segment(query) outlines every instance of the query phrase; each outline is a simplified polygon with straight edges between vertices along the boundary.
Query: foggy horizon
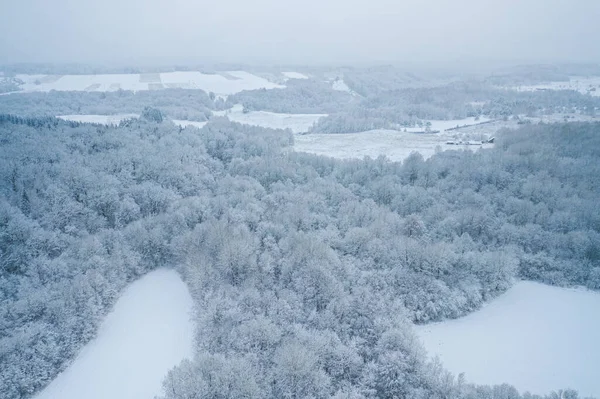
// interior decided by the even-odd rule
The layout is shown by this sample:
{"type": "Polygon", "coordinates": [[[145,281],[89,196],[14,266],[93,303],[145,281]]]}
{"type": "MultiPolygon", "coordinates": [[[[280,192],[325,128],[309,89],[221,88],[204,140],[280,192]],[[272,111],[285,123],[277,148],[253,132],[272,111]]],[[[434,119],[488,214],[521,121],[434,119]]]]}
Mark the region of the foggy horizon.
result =
{"type": "Polygon", "coordinates": [[[108,0],[100,4],[83,4],[68,0],[58,0],[48,4],[40,0],[26,0],[6,6],[0,18],[0,63],[72,63],[126,65],[159,64],[228,63],[302,65],[342,64],[365,65],[385,64],[418,65],[496,65],[538,63],[600,63],[600,52],[593,40],[600,36],[600,27],[593,21],[600,13],[600,3],[590,0],[579,0],[576,5],[564,0],[495,1],[483,3],[473,0],[466,0],[459,3],[436,0],[398,4],[390,0],[362,0],[319,2],[312,0],[282,4],[274,0],[259,0],[250,4],[235,0],[212,4],[187,0],[162,1],[108,0]]]}

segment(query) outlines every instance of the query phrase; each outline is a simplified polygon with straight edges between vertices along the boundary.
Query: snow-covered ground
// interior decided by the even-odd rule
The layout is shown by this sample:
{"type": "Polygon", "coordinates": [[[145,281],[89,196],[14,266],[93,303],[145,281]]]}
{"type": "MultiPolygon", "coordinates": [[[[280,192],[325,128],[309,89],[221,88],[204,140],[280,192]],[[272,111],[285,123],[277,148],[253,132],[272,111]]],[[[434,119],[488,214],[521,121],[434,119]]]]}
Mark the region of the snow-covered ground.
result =
{"type": "Polygon", "coordinates": [[[310,78],[306,75],[298,72],[282,72],[283,75],[288,79],[308,79],[310,78]]]}
{"type": "Polygon", "coordinates": [[[244,114],[242,105],[237,105],[226,111],[212,112],[216,116],[226,116],[232,121],[244,124],[276,129],[284,129],[289,128],[295,133],[300,133],[307,132],[312,125],[320,118],[328,115],[325,114],[294,114],[278,113],[263,111],[252,111],[244,114]]]}
{"type": "MultiPolygon", "coordinates": [[[[476,139],[482,140],[488,137],[494,137],[498,130],[506,128],[511,129],[516,129],[523,126],[516,120],[511,119],[505,121],[500,119],[485,124],[466,126],[447,133],[453,133],[456,139],[461,139],[465,140],[476,139]]],[[[593,122],[598,121],[598,118],[580,113],[555,113],[555,114],[536,116],[537,117],[527,117],[524,115],[520,115],[521,121],[533,124],[544,123],[548,124],[553,123],[576,122],[593,122]]]]}
{"type": "Polygon", "coordinates": [[[569,81],[555,82],[550,82],[542,84],[532,85],[524,85],[512,87],[510,88],[519,91],[528,91],[551,90],[572,90],[577,91],[583,94],[587,94],[588,93],[593,96],[600,96],[600,77],[581,77],[573,76],[569,81]]]}
{"type": "Polygon", "coordinates": [[[466,149],[475,150],[479,148],[490,148],[493,144],[477,145],[447,145],[446,142],[454,139],[454,136],[441,133],[435,134],[421,134],[392,130],[374,130],[365,132],[342,134],[311,134],[295,136],[294,150],[344,159],[357,158],[361,159],[366,156],[373,158],[383,155],[393,161],[402,161],[414,151],[420,152],[424,158],[428,158],[435,154],[437,146],[442,150],[455,149],[466,149]]]}
{"type": "MultiPolygon", "coordinates": [[[[325,114],[287,114],[262,111],[255,111],[244,114],[242,106],[236,106],[231,109],[226,111],[218,111],[212,112],[217,116],[226,116],[232,121],[244,124],[276,129],[290,129],[295,133],[300,133],[307,132],[312,125],[320,118],[328,115],[325,114]]],[[[92,123],[108,125],[117,125],[124,119],[140,117],[136,114],[121,114],[119,115],[61,115],[56,117],[66,120],[87,123],[92,123]]],[[[173,123],[182,127],[191,126],[202,128],[207,122],[201,122],[185,120],[173,120],[173,123]]]]}
{"type": "Polygon", "coordinates": [[[521,116],[523,118],[528,119],[533,123],[553,123],[576,122],[594,122],[598,121],[598,117],[579,113],[555,113],[553,114],[540,116],[528,118],[521,116]]]}
{"type": "Polygon", "coordinates": [[[479,311],[462,318],[429,325],[415,327],[430,355],[438,355],[446,368],[455,373],[465,372],[466,379],[471,382],[483,384],[496,384],[508,382],[520,390],[540,394],[548,393],[552,390],[570,388],[577,389],[582,397],[593,395],[600,398],[600,342],[598,338],[600,330],[600,293],[581,289],[570,289],[553,287],[537,283],[521,281],[479,311]]]}
{"type": "MultiPolygon", "coordinates": [[[[56,117],[58,118],[70,121],[108,125],[118,125],[123,120],[133,118],[138,118],[139,114],[120,114],[118,115],[61,115],[56,117]]],[[[185,120],[174,120],[171,121],[177,125],[182,127],[191,126],[201,128],[208,123],[207,121],[201,122],[185,120]]]]}
{"type": "MultiPolygon", "coordinates": [[[[474,116],[462,119],[456,120],[433,120],[429,121],[431,123],[430,130],[435,131],[443,132],[449,129],[454,129],[460,127],[465,127],[482,124],[490,121],[490,118],[485,117],[481,117],[477,120],[474,116]]],[[[403,129],[401,130],[406,130],[408,132],[423,132],[427,126],[423,125],[423,127],[414,127],[403,129]]],[[[428,121],[423,121],[426,123],[428,121]]]]}
{"type": "Polygon", "coordinates": [[[347,92],[353,95],[357,96],[358,94],[351,89],[344,81],[344,80],[340,78],[336,78],[336,79],[332,81],[332,88],[333,90],[347,92]]]}
{"type": "MultiPolygon", "coordinates": [[[[494,144],[468,145],[449,145],[448,142],[481,142],[495,136],[498,131],[505,128],[516,129],[522,126],[515,120],[492,120],[482,117],[477,121],[473,118],[445,121],[432,121],[431,130],[441,133],[414,133],[424,131],[424,128],[408,128],[404,131],[388,130],[376,130],[356,133],[336,134],[315,134],[299,135],[295,137],[294,150],[345,159],[356,158],[361,159],[366,156],[373,158],[383,155],[393,161],[402,161],[413,151],[420,152],[424,158],[428,158],[435,154],[437,148],[444,150],[491,148],[494,144]],[[461,128],[449,130],[457,126],[461,128]]],[[[557,123],[581,121],[598,121],[596,117],[586,115],[569,113],[559,113],[538,117],[526,118],[523,114],[522,119],[534,124],[541,123],[557,123]]]]}
{"type": "Polygon", "coordinates": [[[138,118],[140,116],[137,114],[119,114],[117,115],[61,115],[56,117],[65,120],[86,123],[91,123],[107,125],[118,125],[122,120],[134,118],[138,118]]]}
{"type": "Polygon", "coordinates": [[[188,127],[186,126],[191,126],[199,128],[199,129],[203,127],[208,123],[207,121],[201,122],[185,120],[172,120],[173,123],[183,128],[188,127]]]}
{"type": "Polygon", "coordinates": [[[35,398],[38,399],[151,399],[162,393],[162,381],[168,371],[184,359],[192,357],[193,325],[190,318],[192,310],[192,299],[186,286],[175,271],[162,269],[151,272],[126,289],[99,329],[98,336],[84,347],[72,364],[35,398]]]}
{"type": "Polygon", "coordinates": [[[37,91],[45,92],[53,90],[62,91],[115,91],[120,89],[136,91],[149,90],[158,90],[168,88],[201,89],[207,92],[212,92],[220,96],[226,96],[246,90],[283,88],[285,86],[278,85],[258,76],[242,71],[229,71],[218,74],[208,74],[195,71],[180,71],[176,72],[143,74],[110,74],[88,75],[17,75],[16,77],[24,82],[19,93],[37,91]]]}

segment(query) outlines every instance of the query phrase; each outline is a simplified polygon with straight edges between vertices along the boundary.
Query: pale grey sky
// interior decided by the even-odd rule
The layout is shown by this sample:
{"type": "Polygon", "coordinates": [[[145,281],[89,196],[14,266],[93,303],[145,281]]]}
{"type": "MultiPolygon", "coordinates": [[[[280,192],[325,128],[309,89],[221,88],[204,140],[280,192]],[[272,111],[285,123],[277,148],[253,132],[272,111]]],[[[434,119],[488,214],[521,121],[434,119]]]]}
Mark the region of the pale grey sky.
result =
{"type": "Polygon", "coordinates": [[[600,62],[600,0],[257,0],[16,0],[2,0],[0,16],[0,62],[72,62],[132,64],[152,62],[204,62],[299,63],[454,62],[462,60],[533,62],[600,62]]]}

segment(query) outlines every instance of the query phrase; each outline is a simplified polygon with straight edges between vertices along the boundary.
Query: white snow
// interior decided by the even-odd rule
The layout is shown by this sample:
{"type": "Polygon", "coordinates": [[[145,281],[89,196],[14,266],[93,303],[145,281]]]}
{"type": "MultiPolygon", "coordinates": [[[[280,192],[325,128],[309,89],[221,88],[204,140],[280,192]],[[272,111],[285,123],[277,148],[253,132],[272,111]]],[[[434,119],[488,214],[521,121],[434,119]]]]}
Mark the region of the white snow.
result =
{"type": "Polygon", "coordinates": [[[229,71],[222,73],[230,76],[228,78],[220,74],[209,74],[193,71],[172,72],[151,74],[114,74],[80,75],[17,75],[16,77],[24,82],[19,93],[37,91],[47,92],[52,90],[63,91],[115,91],[119,89],[137,91],[170,88],[201,89],[207,92],[212,92],[221,97],[237,93],[244,90],[283,88],[285,86],[278,85],[258,76],[242,71],[229,71]]]}
{"type": "Polygon", "coordinates": [[[58,118],[70,121],[86,123],[91,123],[107,125],[118,125],[122,120],[134,118],[138,118],[140,116],[137,114],[119,114],[115,115],[61,115],[56,117],[58,118]]]}
{"type": "MultiPolygon", "coordinates": [[[[326,116],[326,114],[293,114],[277,113],[262,111],[255,111],[244,114],[242,105],[238,105],[226,111],[214,111],[215,116],[226,116],[232,121],[244,124],[276,129],[290,129],[295,133],[307,132],[312,125],[320,118],[326,116]]],[[[56,117],[61,119],[85,123],[92,123],[108,125],[117,125],[124,119],[140,117],[136,114],[120,114],[118,115],[61,115],[56,117]]],[[[182,127],[193,126],[201,128],[209,122],[206,121],[202,122],[185,120],[173,120],[173,123],[182,127]]]]}
{"type": "Polygon", "coordinates": [[[600,77],[590,77],[572,76],[569,81],[550,82],[536,85],[525,85],[510,87],[510,89],[521,91],[531,91],[554,90],[573,90],[584,94],[588,93],[593,96],[600,96],[600,77]]]}
{"type": "Polygon", "coordinates": [[[437,146],[442,150],[455,149],[466,149],[491,148],[493,144],[475,145],[446,145],[446,141],[451,140],[453,136],[441,133],[435,134],[421,134],[392,130],[374,130],[365,132],[341,134],[311,134],[295,136],[294,150],[344,159],[356,158],[361,159],[366,156],[373,158],[384,155],[392,161],[402,161],[414,151],[420,152],[426,159],[435,154],[437,146]]]}
{"type": "Polygon", "coordinates": [[[359,95],[351,89],[350,88],[344,81],[344,80],[340,78],[336,78],[332,83],[332,88],[333,90],[347,92],[355,96],[359,95]]]}
{"type": "MultiPolygon", "coordinates": [[[[294,150],[345,159],[356,158],[361,159],[366,156],[373,158],[383,155],[393,161],[402,161],[414,151],[420,152],[424,158],[428,158],[435,154],[437,148],[444,150],[490,148],[494,144],[464,145],[447,145],[447,141],[457,141],[479,143],[494,134],[488,129],[480,129],[479,125],[490,121],[489,118],[482,117],[478,120],[472,117],[458,120],[432,120],[430,130],[440,133],[423,133],[426,127],[417,127],[398,130],[388,130],[382,129],[363,132],[336,134],[311,134],[296,136],[294,150]],[[466,135],[460,132],[448,130],[457,127],[470,127],[472,131],[466,135]]],[[[495,131],[500,128],[496,125],[495,131]]]]}
{"type": "Polygon", "coordinates": [[[140,90],[148,90],[148,83],[141,83],[139,74],[105,74],[103,75],[58,75],[54,76],[50,75],[17,75],[16,77],[25,83],[21,87],[24,92],[38,91],[47,92],[52,90],[61,91],[114,91],[119,89],[139,91],[140,90]]]}
{"type": "Polygon", "coordinates": [[[35,398],[38,399],[151,399],[162,393],[162,381],[168,371],[184,359],[192,357],[193,325],[191,321],[192,299],[186,286],[175,271],[160,269],[148,274],[126,289],[99,329],[97,337],[83,348],[72,364],[35,398]]]}
{"type": "Polygon", "coordinates": [[[578,390],[581,398],[590,395],[600,396],[600,301],[600,293],[582,289],[559,288],[532,282],[521,281],[480,310],[462,318],[424,326],[417,326],[416,330],[431,355],[438,355],[446,368],[455,373],[465,372],[467,381],[483,384],[510,383],[520,390],[540,394],[546,394],[553,390],[570,388],[578,390]]]}
{"type": "MultiPolygon", "coordinates": [[[[460,127],[466,127],[480,124],[485,123],[490,121],[490,119],[486,117],[481,117],[477,120],[474,116],[462,119],[454,120],[430,120],[431,125],[430,128],[431,131],[436,131],[443,132],[449,129],[460,127]]],[[[423,127],[413,127],[402,129],[408,132],[422,132],[426,129],[424,124],[423,127]]],[[[428,121],[424,121],[425,124],[428,121]]]]}
{"type": "Polygon", "coordinates": [[[284,86],[278,85],[258,76],[242,71],[228,71],[224,73],[235,79],[229,79],[219,74],[204,74],[200,72],[183,72],[161,73],[162,82],[166,85],[179,85],[183,84],[182,88],[190,88],[201,89],[207,92],[212,92],[219,96],[225,96],[237,93],[246,90],[283,88],[284,86]]]}
{"type": "Polygon", "coordinates": [[[308,79],[310,78],[306,75],[298,72],[282,72],[282,73],[286,78],[291,79],[308,79]]]}
{"type": "Polygon", "coordinates": [[[199,122],[195,121],[183,120],[172,120],[173,123],[183,128],[187,127],[188,126],[192,126],[200,129],[205,126],[208,122],[208,121],[199,122]]]}
{"type": "Polygon", "coordinates": [[[252,111],[244,114],[242,105],[237,105],[226,111],[212,112],[216,116],[226,116],[232,121],[238,123],[276,129],[290,129],[295,133],[307,132],[314,123],[322,117],[328,116],[325,114],[296,114],[278,113],[263,111],[252,111]]]}

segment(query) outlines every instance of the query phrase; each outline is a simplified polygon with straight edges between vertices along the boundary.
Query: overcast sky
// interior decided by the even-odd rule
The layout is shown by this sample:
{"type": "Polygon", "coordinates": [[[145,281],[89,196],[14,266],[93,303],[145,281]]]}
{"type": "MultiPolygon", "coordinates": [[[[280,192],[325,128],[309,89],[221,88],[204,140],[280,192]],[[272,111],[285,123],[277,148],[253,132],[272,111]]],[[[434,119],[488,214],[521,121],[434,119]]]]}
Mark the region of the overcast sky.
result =
{"type": "Polygon", "coordinates": [[[461,60],[473,61],[544,62],[560,61],[585,62],[600,62],[600,0],[257,0],[51,0],[2,0],[0,11],[0,62],[72,62],[134,64],[153,62],[199,62],[302,63],[455,62],[461,60]]]}

